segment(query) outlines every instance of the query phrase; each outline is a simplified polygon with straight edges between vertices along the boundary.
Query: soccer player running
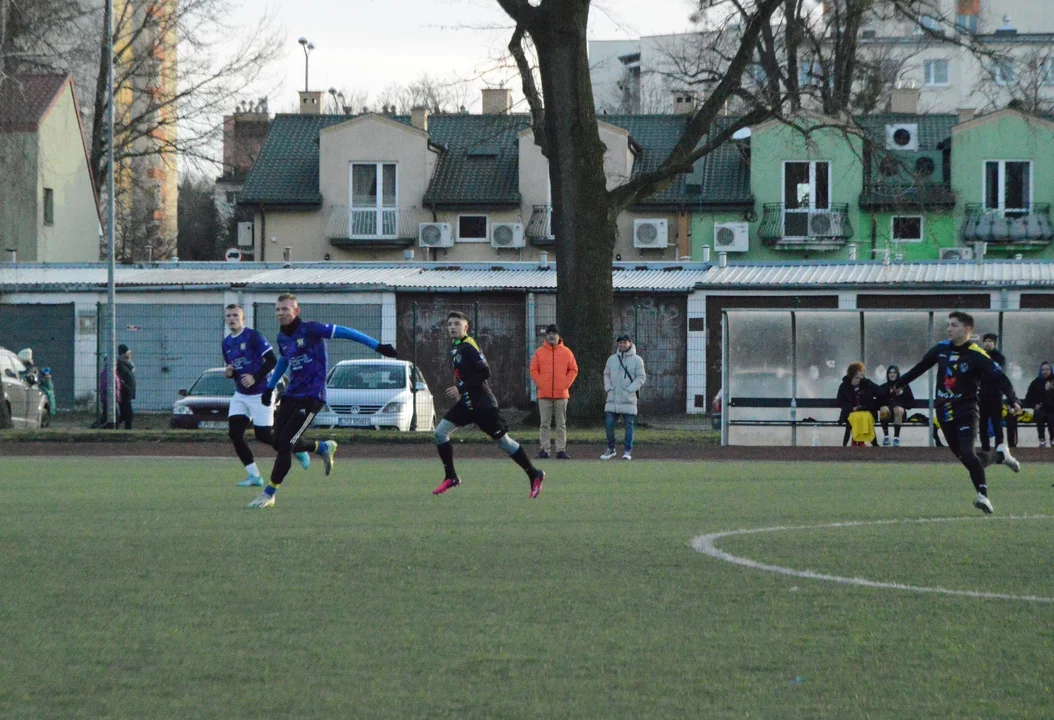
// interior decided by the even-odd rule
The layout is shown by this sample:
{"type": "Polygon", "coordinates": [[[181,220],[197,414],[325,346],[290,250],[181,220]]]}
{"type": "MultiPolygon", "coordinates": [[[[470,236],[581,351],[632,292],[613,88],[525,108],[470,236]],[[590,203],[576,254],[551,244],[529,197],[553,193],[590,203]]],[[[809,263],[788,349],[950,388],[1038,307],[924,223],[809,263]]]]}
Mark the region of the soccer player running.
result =
{"type": "Polygon", "coordinates": [[[445,479],[432,493],[439,495],[462,483],[455,470],[450,435],[456,429],[473,423],[496,442],[526,472],[530,485],[529,498],[537,498],[542,488],[545,473],[534,467],[524,449],[508,435],[508,424],[500,412],[496,399],[490,389],[488,380],[491,376],[489,365],[475,340],[468,336],[469,322],[465,313],[454,311],[447,314],[447,332],[451,339],[450,360],[456,383],[445,390],[446,397],[457,402],[445,415],[434,431],[435,443],[445,471],[445,479]]]}
{"type": "MultiPolygon", "coordinates": [[[[245,326],[243,308],[235,303],[225,307],[224,320],[230,333],[222,342],[222,351],[225,363],[225,376],[235,380],[236,393],[231,400],[228,416],[228,432],[236,453],[246,469],[247,477],[238,486],[263,486],[264,482],[251,450],[244,436],[251,420],[256,440],[273,447],[273,404],[263,402],[263,396],[267,389],[267,378],[278,362],[273,349],[262,333],[245,326]]],[[[297,458],[304,470],[309,466],[310,458],[307,452],[297,453],[297,458]]]]}
{"type": "Polygon", "coordinates": [[[896,381],[895,387],[903,388],[937,364],[938,378],[935,400],[937,414],[948,446],[970,473],[971,480],[977,492],[973,505],[986,514],[993,513],[993,507],[987,496],[985,469],[989,464],[1001,462],[1015,472],[1020,471],[1020,463],[1012,457],[1006,445],[1001,443],[994,452],[975,453],[979,419],[978,397],[981,378],[985,377],[998,384],[1007,398],[1013,414],[1021,412],[1013,387],[1000,366],[992,360],[980,346],[969,340],[974,323],[973,316],[956,310],[948,315],[947,332],[949,340],[941,342],[929,350],[920,362],[896,381]]]}
{"type": "Polygon", "coordinates": [[[277,454],[268,485],[248,506],[255,508],[274,507],[276,492],[289,470],[293,453],[314,452],[323,458],[326,476],[332,472],[337,444],[333,439],[319,442],[304,440],[302,436],[325,403],[328,362],[326,340],[331,339],[350,339],[365,345],[387,357],[396,358],[395,349],[351,328],[338,325],[302,321],[296,295],[284,293],[278,297],[275,309],[280,329],[278,337],[280,356],[262,399],[269,405],[271,393],[288,369],[291,375],[275,421],[274,444],[277,454]]]}

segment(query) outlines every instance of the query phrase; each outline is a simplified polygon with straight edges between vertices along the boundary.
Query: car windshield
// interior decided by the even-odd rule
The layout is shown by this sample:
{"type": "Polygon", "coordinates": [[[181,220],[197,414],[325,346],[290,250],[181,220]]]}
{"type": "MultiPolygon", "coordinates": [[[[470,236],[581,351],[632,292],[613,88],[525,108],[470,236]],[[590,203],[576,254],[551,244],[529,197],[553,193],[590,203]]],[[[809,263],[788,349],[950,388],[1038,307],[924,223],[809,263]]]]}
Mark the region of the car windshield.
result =
{"type": "Polygon", "coordinates": [[[401,389],[406,386],[406,368],[402,365],[360,364],[338,365],[334,370],[327,384],[329,388],[338,389],[367,390],[388,390],[401,389]]]}
{"type": "Polygon", "coordinates": [[[223,371],[215,371],[211,372],[207,372],[200,376],[188,393],[189,396],[233,396],[235,390],[233,381],[225,377],[223,371]]]}

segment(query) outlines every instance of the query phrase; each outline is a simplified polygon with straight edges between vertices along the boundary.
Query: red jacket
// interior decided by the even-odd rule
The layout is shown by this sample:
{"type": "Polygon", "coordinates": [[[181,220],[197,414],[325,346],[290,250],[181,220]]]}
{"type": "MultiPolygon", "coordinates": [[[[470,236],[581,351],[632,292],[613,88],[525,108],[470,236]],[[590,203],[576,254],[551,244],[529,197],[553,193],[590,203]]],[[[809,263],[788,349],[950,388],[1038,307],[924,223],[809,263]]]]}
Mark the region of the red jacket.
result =
{"type": "Polygon", "coordinates": [[[555,346],[545,343],[536,350],[530,365],[531,376],[537,387],[539,399],[569,399],[569,389],[578,375],[578,367],[572,351],[564,345],[562,339],[555,346]]]}

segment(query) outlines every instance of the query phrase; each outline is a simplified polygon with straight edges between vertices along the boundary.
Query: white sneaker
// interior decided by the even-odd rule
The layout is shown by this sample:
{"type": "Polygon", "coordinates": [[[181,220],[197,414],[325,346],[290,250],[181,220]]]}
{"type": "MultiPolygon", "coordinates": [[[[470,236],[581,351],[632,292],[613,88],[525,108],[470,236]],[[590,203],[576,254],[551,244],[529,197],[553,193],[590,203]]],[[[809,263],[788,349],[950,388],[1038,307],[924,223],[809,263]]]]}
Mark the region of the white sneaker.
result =
{"type": "Polygon", "coordinates": [[[1039,446],[1040,447],[1044,448],[1051,447],[1046,439],[1040,441],[1039,446]]]}
{"type": "Polygon", "coordinates": [[[622,458],[622,459],[627,461],[632,460],[631,452],[627,451],[623,453],[622,458]]]}
{"type": "Polygon", "coordinates": [[[1017,474],[1020,470],[1020,462],[1012,456],[1006,444],[1005,443],[999,445],[995,450],[1002,455],[1002,462],[1011,470],[1017,474]]]}
{"type": "Polygon", "coordinates": [[[265,492],[261,492],[255,499],[248,504],[248,507],[253,508],[267,508],[275,506],[275,495],[270,495],[265,492]]]}
{"type": "Polygon", "coordinates": [[[608,448],[600,457],[601,460],[609,460],[615,457],[617,453],[614,448],[608,448]]]}
{"type": "Polygon", "coordinates": [[[982,511],[984,514],[989,515],[993,513],[994,509],[989,499],[980,493],[978,493],[976,498],[973,503],[974,507],[982,511]]]}

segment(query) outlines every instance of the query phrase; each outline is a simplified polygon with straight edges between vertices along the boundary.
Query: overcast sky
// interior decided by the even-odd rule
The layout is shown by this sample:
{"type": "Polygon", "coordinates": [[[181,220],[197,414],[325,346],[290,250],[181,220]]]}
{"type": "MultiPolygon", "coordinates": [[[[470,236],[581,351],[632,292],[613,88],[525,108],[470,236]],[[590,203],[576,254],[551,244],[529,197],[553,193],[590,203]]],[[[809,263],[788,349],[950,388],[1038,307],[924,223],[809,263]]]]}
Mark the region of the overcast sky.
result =
{"type": "MultiPolygon", "coordinates": [[[[462,78],[481,88],[485,81],[473,79],[494,65],[492,58],[502,55],[511,33],[511,23],[494,0],[242,0],[235,18],[248,25],[262,13],[271,12],[285,33],[288,50],[272,81],[278,88],[269,94],[271,112],[288,112],[297,106],[296,92],[304,87],[304,55],[296,39],[304,35],[317,46],[310,56],[310,84],[312,89],[367,90],[372,101],[389,83],[409,84],[426,72],[438,79],[462,78]]],[[[589,39],[616,39],[684,31],[690,27],[687,19],[695,4],[690,0],[595,0],[591,15],[589,39]]],[[[473,92],[473,102],[478,110],[479,93],[473,92]]],[[[519,81],[508,84],[518,93],[519,81]]]]}

